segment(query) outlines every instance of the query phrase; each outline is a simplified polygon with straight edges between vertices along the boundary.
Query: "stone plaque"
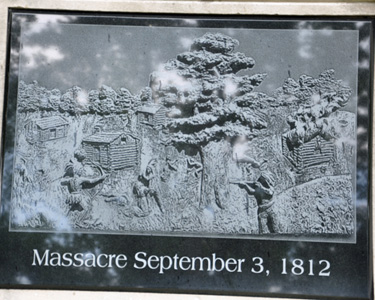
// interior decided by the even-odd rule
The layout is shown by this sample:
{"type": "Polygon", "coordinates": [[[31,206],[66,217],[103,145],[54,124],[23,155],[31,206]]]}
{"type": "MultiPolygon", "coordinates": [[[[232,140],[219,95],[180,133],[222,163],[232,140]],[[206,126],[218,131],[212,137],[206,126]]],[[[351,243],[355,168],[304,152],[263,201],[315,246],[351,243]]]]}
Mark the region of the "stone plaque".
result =
{"type": "Polygon", "coordinates": [[[23,11],[11,11],[6,106],[4,118],[1,235],[1,268],[0,283],[3,287],[78,289],[127,290],[297,297],[369,299],[371,288],[369,233],[369,107],[372,91],[370,61],[372,20],[304,19],[299,20],[128,14],[120,15],[61,14],[23,11]]]}

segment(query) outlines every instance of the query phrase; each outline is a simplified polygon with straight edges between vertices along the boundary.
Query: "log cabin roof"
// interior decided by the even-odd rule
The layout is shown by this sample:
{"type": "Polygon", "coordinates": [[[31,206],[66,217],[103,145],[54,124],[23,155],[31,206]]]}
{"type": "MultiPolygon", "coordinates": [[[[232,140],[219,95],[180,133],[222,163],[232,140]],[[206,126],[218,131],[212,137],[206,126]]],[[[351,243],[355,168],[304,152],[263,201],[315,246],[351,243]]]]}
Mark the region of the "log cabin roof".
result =
{"type": "Polygon", "coordinates": [[[137,113],[139,112],[151,114],[156,114],[157,111],[161,109],[161,106],[157,105],[151,105],[147,106],[143,106],[139,108],[138,107],[137,113]]]}
{"type": "Polygon", "coordinates": [[[117,133],[99,132],[101,133],[96,133],[83,139],[83,142],[97,143],[108,144],[112,143],[114,141],[123,135],[123,133],[117,133]]]}
{"type": "Polygon", "coordinates": [[[48,117],[41,119],[36,120],[35,123],[37,126],[43,130],[51,128],[55,128],[60,126],[69,125],[68,121],[67,121],[63,118],[59,116],[51,116],[53,117],[48,117]]]}

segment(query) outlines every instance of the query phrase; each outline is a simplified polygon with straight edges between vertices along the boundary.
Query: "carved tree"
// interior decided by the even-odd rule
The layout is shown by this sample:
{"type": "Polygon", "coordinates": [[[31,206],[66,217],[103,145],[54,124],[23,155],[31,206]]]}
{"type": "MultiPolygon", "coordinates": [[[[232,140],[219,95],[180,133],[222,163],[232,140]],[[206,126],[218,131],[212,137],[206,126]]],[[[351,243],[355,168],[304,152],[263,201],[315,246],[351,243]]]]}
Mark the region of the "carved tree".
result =
{"type": "MultiPolygon", "coordinates": [[[[236,75],[239,71],[252,68],[255,63],[253,59],[240,52],[234,52],[235,47],[239,45],[238,41],[225,35],[208,33],[203,36],[194,40],[189,51],[178,55],[176,59],[172,59],[165,64],[163,72],[156,72],[151,75],[150,82],[154,100],[166,106],[169,110],[167,126],[170,137],[167,142],[173,145],[180,150],[184,149],[186,154],[195,155],[199,153],[202,166],[200,181],[199,197],[200,205],[208,205],[203,198],[205,179],[207,172],[206,147],[210,142],[229,141],[235,137],[244,137],[251,139],[259,134],[259,131],[267,126],[265,115],[256,107],[249,105],[252,101],[260,98],[263,94],[253,92],[254,87],[258,86],[267,74],[246,75],[242,76],[236,75]]],[[[214,186],[215,198],[219,197],[214,186]]],[[[217,161],[212,164],[219,164],[224,162],[217,161]]]]}

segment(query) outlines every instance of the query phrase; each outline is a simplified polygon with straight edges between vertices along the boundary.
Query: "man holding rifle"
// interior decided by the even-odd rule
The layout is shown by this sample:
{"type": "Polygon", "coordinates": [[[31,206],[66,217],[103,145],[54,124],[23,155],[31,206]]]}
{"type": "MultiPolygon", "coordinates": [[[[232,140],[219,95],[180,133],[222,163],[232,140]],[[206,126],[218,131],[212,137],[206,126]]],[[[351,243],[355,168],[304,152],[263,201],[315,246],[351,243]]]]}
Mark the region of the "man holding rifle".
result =
{"type": "Polygon", "coordinates": [[[230,181],[231,184],[235,184],[246,191],[249,195],[253,195],[257,202],[258,209],[257,213],[258,217],[259,234],[273,233],[277,232],[276,215],[273,209],[274,200],[271,198],[273,198],[275,182],[273,175],[268,172],[263,172],[256,181],[238,180],[234,181],[230,181]]]}

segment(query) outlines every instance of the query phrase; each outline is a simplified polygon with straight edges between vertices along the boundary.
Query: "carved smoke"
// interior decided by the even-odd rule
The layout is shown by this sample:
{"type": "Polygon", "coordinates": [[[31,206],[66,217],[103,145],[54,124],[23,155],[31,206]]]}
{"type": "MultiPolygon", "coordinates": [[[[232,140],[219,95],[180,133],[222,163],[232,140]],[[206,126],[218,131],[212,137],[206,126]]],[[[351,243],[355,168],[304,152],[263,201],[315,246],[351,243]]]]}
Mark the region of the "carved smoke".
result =
{"type": "Polygon", "coordinates": [[[297,147],[304,143],[308,142],[318,135],[327,140],[331,139],[334,135],[334,130],[331,124],[331,114],[340,109],[346,106],[350,98],[351,93],[351,89],[343,84],[340,80],[336,80],[334,76],[334,70],[323,71],[317,79],[310,76],[304,75],[300,77],[298,82],[291,78],[286,80],[282,88],[278,92],[278,97],[285,98],[289,97],[290,99],[299,103],[298,109],[288,117],[287,122],[290,127],[290,131],[286,134],[288,146],[292,148],[297,147]]]}

